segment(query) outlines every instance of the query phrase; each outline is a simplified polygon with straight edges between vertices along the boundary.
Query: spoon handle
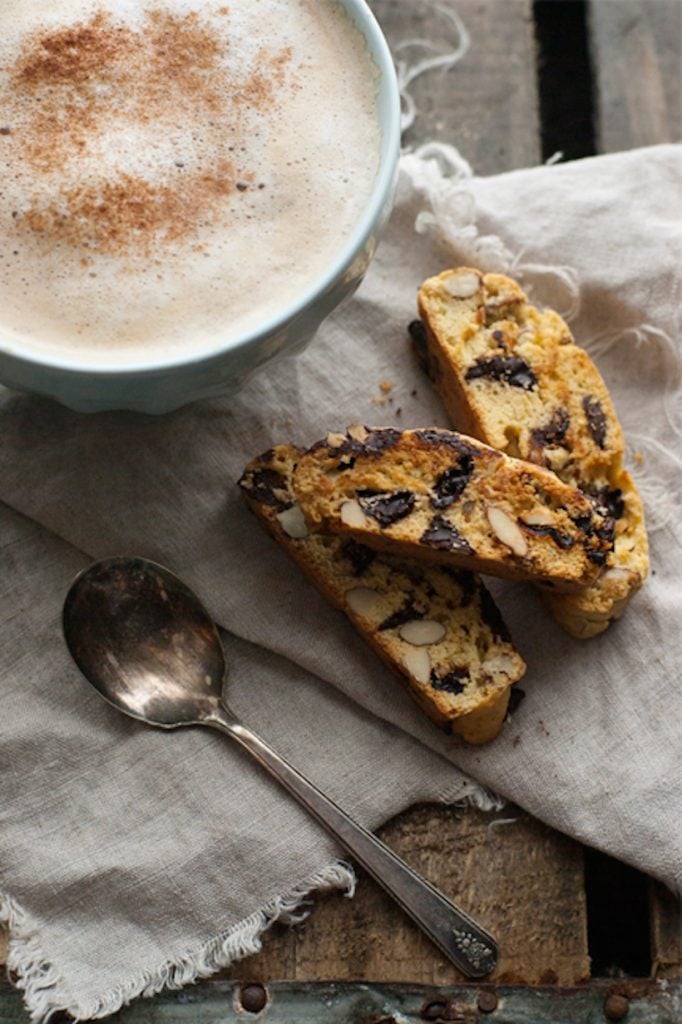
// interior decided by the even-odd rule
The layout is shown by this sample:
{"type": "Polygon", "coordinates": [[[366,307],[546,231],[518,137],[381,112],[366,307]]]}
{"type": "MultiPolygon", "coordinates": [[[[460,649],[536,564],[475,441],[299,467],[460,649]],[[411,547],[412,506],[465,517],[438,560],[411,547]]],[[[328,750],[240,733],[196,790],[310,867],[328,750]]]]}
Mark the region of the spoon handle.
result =
{"type": "Polygon", "coordinates": [[[466,975],[473,978],[480,978],[490,973],[496,965],[498,952],[494,939],[441,893],[414,871],[375,836],[353,820],[251,730],[236,719],[226,707],[222,706],[203,723],[229,734],[256,758],[265,769],[282,783],[397,902],[452,962],[466,975]]]}

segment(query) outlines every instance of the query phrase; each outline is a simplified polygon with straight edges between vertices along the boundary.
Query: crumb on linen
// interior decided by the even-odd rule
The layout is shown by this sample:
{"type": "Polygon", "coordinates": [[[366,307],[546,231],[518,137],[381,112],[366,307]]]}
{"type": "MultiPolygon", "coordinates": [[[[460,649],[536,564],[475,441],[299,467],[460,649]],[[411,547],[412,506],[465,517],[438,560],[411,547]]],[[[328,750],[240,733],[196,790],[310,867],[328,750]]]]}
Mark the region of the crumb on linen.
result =
{"type": "Polygon", "coordinates": [[[388,394],[392,390],[394,385],[391,381],[385,379],[381,381],[380,380],[379,385],[380,391],[384,394],[388,394]]]}
{"type": "Polygon", "coordinates": [[[643,453],[639,452],[634,452],[633,459],[636,465],[641,466],[644,462],[645,458],[643,453]]]}
{"type": "Polygon", "coordinates": [[[387,402],[387,397],[384,393],[384,395],[372,395],[370,399],[373,405],[380,406],[384,406],[387,402]]]}

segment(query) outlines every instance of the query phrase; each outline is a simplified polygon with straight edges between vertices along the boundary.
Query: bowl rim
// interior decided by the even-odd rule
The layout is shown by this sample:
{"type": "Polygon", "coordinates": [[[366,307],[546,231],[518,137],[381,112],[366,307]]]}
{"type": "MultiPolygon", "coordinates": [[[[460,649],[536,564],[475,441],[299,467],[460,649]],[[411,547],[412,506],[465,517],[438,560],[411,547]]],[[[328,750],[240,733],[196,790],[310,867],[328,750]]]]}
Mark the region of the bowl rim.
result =
{"type": "Polygon", "coordinates": [[[280,330],[318,300],[346,271],[366,243],[376,226],[387,198],[392,192],[400,150],[401,130],[401,98],[394,63],[387,41],[373,13],[365,0],[330,0],[342,7],[365,38],[370,58],[378,68],[378,83],[376,95],[377,117],[380,123],[381,139],[378,171],[367,203],[347,239],[323,272],[311,282],[308,288],[278,312],[255,328],[238,335],[228,342],[220,342],[178,357],[131,363],[81,360],[71,354],[67,356],[18,350],[21,344],[0,337],[0,359],[48,370],[63,371],[69,375],[85,375],[98,378],[118,378],[148,376],[202,364],[253,346],[280,330]]]}

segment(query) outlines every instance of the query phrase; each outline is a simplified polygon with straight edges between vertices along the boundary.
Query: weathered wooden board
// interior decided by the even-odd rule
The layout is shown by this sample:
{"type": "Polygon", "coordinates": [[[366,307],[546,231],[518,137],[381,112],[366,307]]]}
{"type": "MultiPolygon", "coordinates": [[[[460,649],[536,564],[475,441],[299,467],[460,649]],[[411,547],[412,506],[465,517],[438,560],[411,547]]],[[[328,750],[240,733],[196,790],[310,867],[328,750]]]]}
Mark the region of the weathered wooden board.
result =
{"type": "Polygon", "coordinates": [[[682,33],[682,3],[678,0],[592,0],[590,11],[591,40],[597,87],[598,115],[597,135],[600,151],[605,152],[679,140],[682,134],[682,70],[680,52],[682,33]]]}
{"type": "Polygon", "coordinates": [[[418,117],[404,137],[405,146],[415,146],[428,139],[453,144],[480,174],[490,174],[538,163],[540,159],[540,143],[534,33],[531,0],[387,0],[369,0],[398,59],[429,57],[456,47],[460,37],[455,23],[448,18],[447,12],[453,12],[461,21],[470,40],[467,52],[452,68],[427,71],[412,83],[410,91],[417,105],[418,117]],[[435,50],[416,47],[401,49],[406,40],[427,40],[435,50]]]}
{"type": "Polygon", "coordinates": [[[650,935],[652,970],[652,976],[664,979],[682,977],[682,923],[680,911],[680,903],[671,892],[659,883],[651,880],[649,897],[650,917],[650,935]]]}

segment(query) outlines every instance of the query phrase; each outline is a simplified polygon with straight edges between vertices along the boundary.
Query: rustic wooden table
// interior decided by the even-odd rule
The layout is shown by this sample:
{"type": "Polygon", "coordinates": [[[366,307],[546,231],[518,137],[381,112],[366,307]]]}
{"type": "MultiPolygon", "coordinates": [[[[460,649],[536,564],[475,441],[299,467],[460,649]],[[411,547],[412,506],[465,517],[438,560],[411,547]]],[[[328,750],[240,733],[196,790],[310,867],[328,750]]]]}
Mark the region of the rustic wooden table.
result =
{"type": "MultiPolygon", "coordinates": [[[[237,983],[256,983],[249,996],[258,1002],[261,984],[275,995],[267,1020],[295,1024],[305,1021],[385,1022],[447,1019],[470,1023],[489,1013],[489,1020],[520,1023],[620,1019],[675,1022],[675,1012],[658,1005],[650,979],[677,979],[681,974],[678,906],[663,887],[557,833],[516,808],[485,814],[472,808],[413,808],[384,827],[381,837],[419,871],[474,914],[493,934],[504,935],[499,965],[488,986],[467,987],[459,974],[366,876],[361,876],[354,901],[335,894],[319,899],[306,923],[295,928],[274,927],[265,938],[261,953],[237,964],[222,976],[237,983]],[[589,980],[594,997],[587,1005],[585,991],[565,991],[589,980]],[[524,1002],[523,992],[545,1002],[524,1002]],[[513,993],[509,985],[534,986],[513,993]],[[561,986],[562,1002],[551,1000],[561,986]],[[336,986],[312,985],[333,980],[336,986]]],[[[490,174],[539,163],[560,150],[566,159],[680,139],[682,0],[428,0],[372,0],[392,46],[412,37],[437,41],[451,11],[457,12],[472,41],[466,54],[452,69],[427,72],[410,89],[420,112],[404,141],[411,146],[433,138],[454,144],[479,174],[490,174]]],[[[227,1021],[239,1003],[239,984],[206,983],[193,994],[140,1003],[115,1018],[121,1021],[227,1021]]],[[[15,994],[0,986],[0,1022],[22,1024],[27,1020],[15,994]]]]}

